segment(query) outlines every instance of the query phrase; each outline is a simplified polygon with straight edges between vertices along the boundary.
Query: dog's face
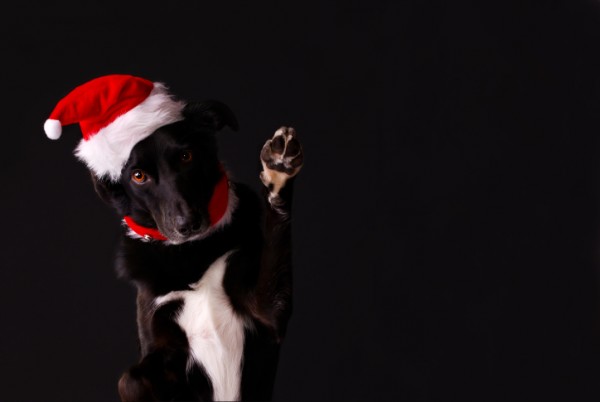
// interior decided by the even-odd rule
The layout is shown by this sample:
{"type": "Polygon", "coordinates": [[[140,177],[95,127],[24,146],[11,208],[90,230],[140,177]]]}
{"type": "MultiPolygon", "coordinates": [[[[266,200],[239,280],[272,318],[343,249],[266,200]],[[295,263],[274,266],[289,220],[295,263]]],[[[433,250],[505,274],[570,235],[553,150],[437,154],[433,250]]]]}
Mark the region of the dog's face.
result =
{"type": "Polygon", "coordinates": [[[222,175],[218,159],[215,133],[225,125],[237,130],[237,123],[233,114],[225,105],[217,102],[205,102],[190,104],[184,110],[184,120],[158,129],[151,135],[137,144],[133,149],[127,162],[122,171],[120,183],[111,183],[104,180],[94,179],[95,188],[101,198],[116,208],[122,216],[129,215],[141,226],[155,227],[174,244],[178,244],[201,237],[211,227],[208,206],[216,184],[222,175]]]}

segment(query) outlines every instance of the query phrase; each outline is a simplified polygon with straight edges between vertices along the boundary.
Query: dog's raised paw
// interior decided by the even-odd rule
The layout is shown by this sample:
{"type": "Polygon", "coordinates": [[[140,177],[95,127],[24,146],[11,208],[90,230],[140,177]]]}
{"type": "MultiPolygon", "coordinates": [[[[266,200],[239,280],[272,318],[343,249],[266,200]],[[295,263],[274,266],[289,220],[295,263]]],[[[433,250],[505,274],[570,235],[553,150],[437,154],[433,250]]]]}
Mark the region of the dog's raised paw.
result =
{"type": "Polygon", "coordinates": [[[269,201],[273,202],[278,196],[280,191],[285,185],[288,180],[298,174],[302,167],[303,163],[303,150],[293,127],[282,127],[277,130],[272,138],[266,141],[262,149],[260,157],[263,168],[260,176],[263,183],[270,191],[269,197],[269,201]]]}

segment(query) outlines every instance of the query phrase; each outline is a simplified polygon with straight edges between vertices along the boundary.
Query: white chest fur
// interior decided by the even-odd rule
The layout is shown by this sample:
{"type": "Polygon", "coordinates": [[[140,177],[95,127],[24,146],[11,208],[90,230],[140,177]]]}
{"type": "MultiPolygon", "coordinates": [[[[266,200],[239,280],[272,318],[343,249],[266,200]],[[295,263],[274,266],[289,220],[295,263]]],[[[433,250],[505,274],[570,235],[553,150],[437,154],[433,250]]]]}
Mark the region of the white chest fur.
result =
{"type": "Polygon", "coordinates": [[[191,353],[189,367],[195,362],[203,367],[212,382],[214,400],[238,400],[240,396],[241,370],[244,341],[244,323],[241,317],[235,314],[222,285],[224,275],[226,268],[226,259],[232,252],[228,252],[212,263],[199,282],[191,285],[192,290],[174,291],[158,298],[155,302],[157,307],[167,302],[175,300],[183,300],[183,306],[176,320],[187,336],[191,353]]]}

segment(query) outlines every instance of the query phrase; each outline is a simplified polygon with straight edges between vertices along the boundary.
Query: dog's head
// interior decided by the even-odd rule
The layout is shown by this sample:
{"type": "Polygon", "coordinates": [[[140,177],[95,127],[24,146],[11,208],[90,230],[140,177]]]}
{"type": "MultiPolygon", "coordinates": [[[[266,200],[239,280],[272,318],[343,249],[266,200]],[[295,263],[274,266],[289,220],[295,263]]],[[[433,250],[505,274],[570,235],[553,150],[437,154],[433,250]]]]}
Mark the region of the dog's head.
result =
{"type": "Polygon", "coordinates": [[[92,177],[96,191],[103,200],[114,207],[121,216],[129,216],[142,226],[156,228],[174,245],[202,237],[210,228],[209,204],[215,188],[223,173],[218,158],[215,134],[226,125],[237,131],[238,125],[235,117],[229,108],[220,102],[209,101],[198,103],[189,103],[183,110],[183,120],[159,128],[151,135],[135,145],[121,173],[121,181],[115,182],[105,179],[99,179],[92,173],[92,177]]]}

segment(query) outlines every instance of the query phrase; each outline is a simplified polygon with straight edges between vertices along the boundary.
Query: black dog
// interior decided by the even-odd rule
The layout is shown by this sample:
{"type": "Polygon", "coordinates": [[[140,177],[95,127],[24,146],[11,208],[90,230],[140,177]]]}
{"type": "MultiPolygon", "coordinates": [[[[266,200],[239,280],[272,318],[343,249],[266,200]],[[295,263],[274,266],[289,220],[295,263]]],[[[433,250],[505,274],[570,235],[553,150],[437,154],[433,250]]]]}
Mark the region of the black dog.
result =
{"type": "Polygon", "coordinates": [[[161,127],[148,137],[135,145],[117,183],[92,176],[97,193],[120,213],[150,232],[146,235],[130,223],[130,232],[124,235],[118,252],[117,271],[137,287],[137,318],[142,359],[122,376],[118,385],[122,401],[185,400],[268,400],[271,396],[279,350],[291,312],[291,271],[290,218],[293,178],[301,168],[303,157],[301,147],[292,128],[281,127],[264,146],[260,156],[263,167],[261,178],[265,186],[263,203],[247,186],[229,181],[217,157],[216,133],[226,125],[237,130],[237,122],[229,108],[219,102],[189,103],[183,111],[184,120],[161,127]],[[221,200],[212,206],[217,190],[221,200]],[[150,233],[160,233],[164,237],[155,239],[150,233]]]}

